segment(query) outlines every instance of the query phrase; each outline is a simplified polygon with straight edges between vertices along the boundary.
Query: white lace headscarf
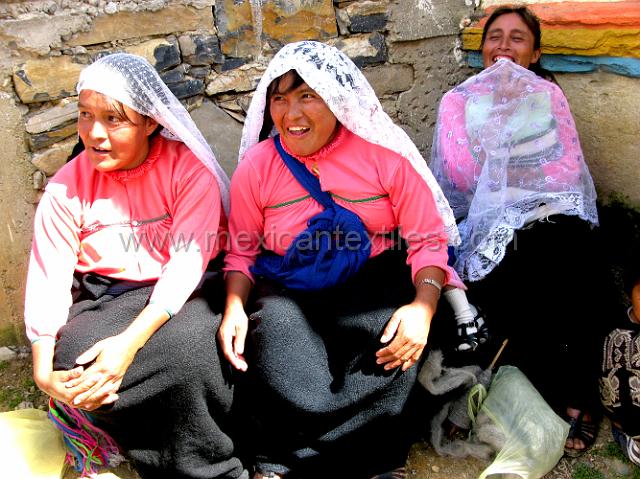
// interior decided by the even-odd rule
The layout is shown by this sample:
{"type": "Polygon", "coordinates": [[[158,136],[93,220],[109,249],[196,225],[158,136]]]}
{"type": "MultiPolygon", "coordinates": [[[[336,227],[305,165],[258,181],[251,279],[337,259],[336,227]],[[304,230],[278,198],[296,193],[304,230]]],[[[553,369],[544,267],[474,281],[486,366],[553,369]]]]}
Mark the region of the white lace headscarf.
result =
{"type": "Polygon", "coordinates": [[[417,148],[405,132],[391,120],[384,111],[371,86],[357,66],[343,53],[335,48],[315,41],[302,41],[284,46],[274,57],[269,64],[256,89],[245,121],[239,154],[239,162],[247,150],[258,142],[263,123],[267,99],[267,88],[272,81],[291,70],[295,70],[310,88],[314,90],[324,101],[340,123],[347,129],[369,142],[390,149],[408,160],[427,184],[431,191],[447,232],[450,244],[458,244],[459,236],[453,214],[445,197],[417,148]]]}
{"type": "Polygon", "coordinates": [[[153,66],[140,56],[123,53],[116,53],[102,57],[81,72],[77,88],[78,93],[86,89],[106,95],[126,105],[142,115],[151,117],[162,126],[161,135],[170,139],[182,141],[193,153],[214,175],[219,186],[223,207],[228,214],[229,208],[229,179],[217,161],[211,149],[187,111],[162,80],[153,66]]]}
{"type": "Polygon", "coordinates": [[[464,218],[459,227],[462,242],[456,251],[456,269],[463,279],[474,281],[483,278],[503,259],[508,244],[512,241],[515,231],[532,222],[554,214],[575,215],[594,225],[598,223],[595,188],[583,156],[575,124],[566,99],[559,87],[515,63],[506,60],[499,62],[467,80],[446,94],[441,101],[432,150],[431,168],[443,189],[457,218],[464,218]]]}

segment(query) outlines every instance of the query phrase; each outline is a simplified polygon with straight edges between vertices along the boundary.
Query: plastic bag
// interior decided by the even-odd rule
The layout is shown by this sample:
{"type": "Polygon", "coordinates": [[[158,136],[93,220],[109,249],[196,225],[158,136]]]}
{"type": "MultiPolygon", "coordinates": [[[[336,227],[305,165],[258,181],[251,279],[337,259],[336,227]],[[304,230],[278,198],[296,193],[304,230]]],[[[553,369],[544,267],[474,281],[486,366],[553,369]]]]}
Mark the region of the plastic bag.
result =
{"type": "Polygon", "coordinates": [[[476,440],[490,444],[499,451],[493,463],[482,472],[478,479],[483,479],[494,474],[515,474],[525,479],[536,479],[542,477],[554,467],[563,455],[565,442],[568,434],[569,425],[557,416],[526,377],[518,368],[511,366],[501,366],[493,379],[487,395],[480,407],[472,432],[476,440]]]}
{"type": "Polygon", "coordinates": [[[0,413],[0,475],[5,478],[58,479],[62,476],[66,454],[61,434],[49,420],[45,411],[34,409],[23,409],[9,412],[0,413]]]}

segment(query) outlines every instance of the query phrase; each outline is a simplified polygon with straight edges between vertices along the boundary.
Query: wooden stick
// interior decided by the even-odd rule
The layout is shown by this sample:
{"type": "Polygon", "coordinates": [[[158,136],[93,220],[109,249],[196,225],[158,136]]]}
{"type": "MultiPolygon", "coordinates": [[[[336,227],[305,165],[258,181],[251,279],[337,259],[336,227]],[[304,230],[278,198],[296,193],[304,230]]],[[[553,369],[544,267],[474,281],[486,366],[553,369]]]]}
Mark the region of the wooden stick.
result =
{"type": "Polygon", "coordinates": [[[488,369],[493,369],[508,342],[508,338],[503,341],[503,342],[501,346],[490,364],[488,369]]]}

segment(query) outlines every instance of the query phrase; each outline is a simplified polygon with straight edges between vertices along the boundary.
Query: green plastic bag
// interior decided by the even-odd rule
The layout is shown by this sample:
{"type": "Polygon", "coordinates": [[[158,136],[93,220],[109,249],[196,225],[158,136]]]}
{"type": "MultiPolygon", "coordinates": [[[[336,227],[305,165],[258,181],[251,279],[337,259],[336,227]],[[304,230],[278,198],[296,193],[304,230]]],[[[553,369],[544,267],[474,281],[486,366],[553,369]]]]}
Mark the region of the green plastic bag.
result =
{"type": "Polygon", "coordinates": [[[0,413],[0,476],[4,478],[21,479],[59,479],[63,472],[66,452],[63,443],[62,435],[49,420],[46,412],[35,409],[23,409],[9,412],[0,413]]]}
{"type": "MultiPolygon", "coordinates": [[[[564,452],[564,447],[570,426],[558,416],[554,412],[526,377],[518,368],[511,366],[502,366],[494,376],[487,395],[481,404],[471,432],[476,441],[489,444],[498,452],[495,460],[480,474],[479,479],[483,479],[494,474],[515,474],[524,479],[536,479],[545,475],[558,463],[564,452]]],[[[475,394],[471,393],[469,397],[471,402],[475,394]]]]}

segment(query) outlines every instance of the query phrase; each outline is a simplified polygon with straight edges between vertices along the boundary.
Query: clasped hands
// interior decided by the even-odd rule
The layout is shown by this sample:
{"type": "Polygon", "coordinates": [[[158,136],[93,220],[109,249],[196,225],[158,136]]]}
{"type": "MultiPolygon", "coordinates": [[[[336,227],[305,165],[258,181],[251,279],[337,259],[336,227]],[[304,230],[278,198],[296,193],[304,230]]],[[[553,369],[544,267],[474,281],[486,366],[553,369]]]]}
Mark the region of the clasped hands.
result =
{"type": "Polygon", "coordinates": [[[89,411],[114,402],[118,399],[117,392],[122,382],[125,373],[133,360],[137,349],[131,346],[131,342],[123,333],[100,341],[79,356],[76,360],[77,367],[66,371],[52,371],[49,375],[48,384],[41,386],[49,395],[74,407],[89,411]]]}

